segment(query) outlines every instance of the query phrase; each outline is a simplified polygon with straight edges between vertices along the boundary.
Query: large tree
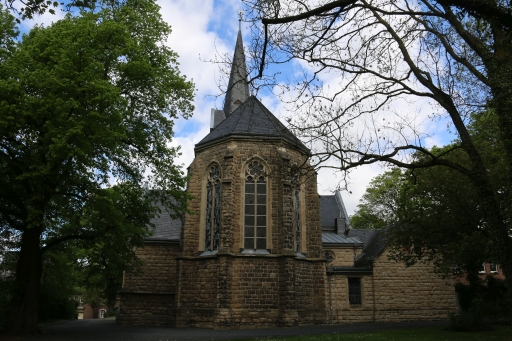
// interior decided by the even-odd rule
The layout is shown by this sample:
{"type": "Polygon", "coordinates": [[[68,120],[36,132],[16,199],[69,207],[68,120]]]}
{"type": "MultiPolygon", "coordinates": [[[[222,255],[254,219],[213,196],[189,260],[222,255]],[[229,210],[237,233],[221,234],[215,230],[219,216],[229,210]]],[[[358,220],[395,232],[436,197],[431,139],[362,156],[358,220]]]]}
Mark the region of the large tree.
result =
{"type": "Polygon", "coordinates": [[[285,95],[298,106],[290,123],[312,145],[317,161],[331,160],[330,165],[343,170],[383,161],[409,169],[437,166],[446,167],[469,179],[480,197],[485,226],[494,247],[501,256],[508,284],[512,288],[512,247],[511,228],[507,203],[511,203],[512,163],[512,23],[511,2],[506,0],[487,1],[429,0],[340,0],[336,1],[262,0],[247,0],[249,20],[253,20],[255,36],[253,46],[260,78],[271,63],[282,63],[294,58],[305,71],[297,80],[294,88],[288,83],[285,95]],[[487,163],[467,128],[469,114],[486,108],[493,109],[499,122],[497,139],[502,143],[507,175],[501,184],[495,185],[489,177],[487,163]],[[408,102],[427,101],[435,109],[427,118],[446,126],[457,136],[458,143],[434,153],[424,146],[428,135],[421,131],[415,112],[407,112],[408,102]],[[454,162],[448,155],[463,152],[467,163],[454,162]],[[328,79],[328,86],[323,86],[322,79],[328,79]]]}
{"type": "MultiPolygon", "coordinates": [[[[159,7],[151,0],[127,0],[120,5],[82,12],[76,18],[70,15],[48,27],[36,26],[17,43],[13,17],[1,10],[0,25],[9,29],[0,31],[0,230],[2,240],[16,243],[19,250],[9,327],[13,333],[37,333],[37,312],[43,254],[59,243],[75,239],[103,238],[122,212],[141,210],[142,216],[135,217],[131,223],[140,229],[140,236],[154,211],[146,203],[158,199],[172,212],[180,212],[186,209],[185,179],[182,170],[172,162],[179,150],[170,146],[174,118],[181,114],[186,117],[192,112],[193,86],[177,69],[177,55],[165,45],[170,28],[159,15],[159,7]],[[111,215],[103,220],[96,218],[96,225],[82,222],[83,213],[92,207],[111,215]],[[124,197],[106,189],[114,182],[124,184],[131,190],[124,197]],[[140,198],[138,206],[125,198],[140,198]],[[154,191],[143,191],[143,181],[154,191]]],[[[123,236],[118,241],[131,241],[131,236],[123,236]]]]}
{"type": "Polygon", "coordinates": [[[483,216],[480,208],[481,204],[474,188],[468,179],[460,176],[453,169],[440,167],[431,167],[410,171],[403,171],[396,168],[380,175],[370,183],[351,221],[354,228],[385,228],[386,237],[390,247],[391,258],[411,266],[418,262],[425,262],[433,264],[438,272],[446,276],[463,275],[471,282],[477,281],[482,262],[489,261],[500,263],[499,255],[493,252],[488,232],[482,225],[483,216]]]}
{"type": "MultiPolygon", "coordinates": [[[[452,275],[454,270],[465,275],[470,282],[477,283],[482,262],[489,261],[503,264],[502,254],[492,246],[493,240],[487,228],[481,199],[475,187],[467,177],[461,177],[457,171],[447,167],[430,167],[418,169],[406,170],[396,168],[388,171],[372,180],[361,200],[362,201],[351,220],[353,225],[372,226],[377,229],[385,225],[388,241],[390,241],[392,258],[412,265],[418,262],[432,262],[438,271],[446,275],[452,275]]],[[[505,165],[502,155],[502,145],[497,141],[498,127],[496,115],[490,111],[472,115],[468,128],[477,148],[482,150],[492,184],[497,187],[504,183],[505,165]]],[[[449,160],[463,165],[470,163],[467,155],[459,150],[449,154],[449,160]]],[[[435,147],[430,150],[434,155],[450,149],[452,144],[441,148],[435,147]]],[[[414,157],[423,158],[420,153],[414,157]]]]}

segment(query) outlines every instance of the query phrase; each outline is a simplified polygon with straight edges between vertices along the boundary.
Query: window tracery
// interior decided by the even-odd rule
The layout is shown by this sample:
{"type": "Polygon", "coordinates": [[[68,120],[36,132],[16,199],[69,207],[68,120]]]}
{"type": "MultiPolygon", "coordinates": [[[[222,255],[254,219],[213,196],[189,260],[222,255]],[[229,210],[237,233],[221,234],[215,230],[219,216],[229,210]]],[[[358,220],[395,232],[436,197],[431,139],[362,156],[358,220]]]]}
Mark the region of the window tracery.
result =
{"type": "Polygon", "coordinates": [[[259,161],[253,159],[247,166],[245,172],[244,229],[244,249],[266,249],[267,231],[267,182],[265,168],[259,161]]]}
{"type": "Polygon", "coordinates": [[[205,251],[211,251],[218,250],[219,246],[220,225],[221,193],[220,169],[218,165],[212,165],[209,170],[207,181],[206,196],[206,215],[205,238],[205,251]]]}

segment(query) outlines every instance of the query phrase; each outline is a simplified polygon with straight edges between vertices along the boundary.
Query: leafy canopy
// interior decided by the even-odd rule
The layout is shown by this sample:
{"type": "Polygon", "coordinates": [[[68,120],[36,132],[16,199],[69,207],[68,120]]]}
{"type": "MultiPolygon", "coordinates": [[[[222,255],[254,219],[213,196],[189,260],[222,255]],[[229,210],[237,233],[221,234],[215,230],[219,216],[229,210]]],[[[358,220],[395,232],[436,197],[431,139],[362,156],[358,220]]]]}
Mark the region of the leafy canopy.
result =
{"type": "Polygon", "coordinates": [[[178,71],[177,55],[165,44],[172,29],[161,18],[158,7],[153,0],[127,0],[97,9],[81,11],[79,16],[68,16],[48,27],[36,26],[18,42],[15,20],[8,12],[0,10],[0,137],[0,243],[19,249],[15,275],[15,291],[13,295],[10,327],[12,331],[21,328],[33,333],[35,329],[39,282],[42,271],[44,254],[61,244],[76,240],[89,264],[112,283],[119,283],[119,273],[138,265],[133,250],[148,233],[148,222],[157,213],[154,204],[157,200],[174,215],[186,211],[188,195],[184,190],[186,179],[180,167],[173,163],[180,149],[171,146],[174,119],[181,115],[186,118],[191,114],[194,85],[178,71]],[[144,183],[151,189],[144,191],[144,183]]]}
{"type": "MultiPolygon", "coordinates": [[[[482,199],[469,179],[448,167],[433,167],[406,171],[395,168],[375,178],[367,189],[355,214],[351,219],[353,226],[357,228],[386,228],[392,245],[392,258],[410,265],[423,261],[432,262],[436,265],[438,271],[447,274],[463,270],[470,280],[474,281],[483,261],[493,261],[501,264],[505,261],[502,255],[493,248],[493,236],[486,223],[482,205],[482,199]]],[[[505,167],[503,147],[496,136],[498,130],[496,115],[490,111],[472,115],[469,129],[476,144],[490,166],[489,171],[490,178],[497,188],[501,187],[502,216],[510,216],[503,193],[507,191],[504,171],[505,167]]],[[[435,147],[429,151],[435,155],[444,155],[449,161],[464,165],[469,163],[468,157],[460,150],[455,150],[446,156],[445,151],[451,149],[459,142],[441,148],[435,147]]],[[[420,163],[422,156],[417,154],[416,157],[420,163]]]]}

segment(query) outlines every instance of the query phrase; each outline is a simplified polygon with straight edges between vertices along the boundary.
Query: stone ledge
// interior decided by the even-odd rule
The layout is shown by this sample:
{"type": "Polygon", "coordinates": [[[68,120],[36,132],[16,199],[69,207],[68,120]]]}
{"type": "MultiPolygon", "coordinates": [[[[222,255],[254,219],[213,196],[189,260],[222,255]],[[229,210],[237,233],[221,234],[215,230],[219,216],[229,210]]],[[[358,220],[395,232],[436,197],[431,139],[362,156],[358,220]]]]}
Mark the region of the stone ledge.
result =
{"type": "Polygon", "coordinates": [[[309,258],[299,257],[295,254],[291,255],[283,254],[267,254],[263,255],[259,254],[236,254],[229,252],[230,253],[225,253],[208,256],[195,257],[189,256],[177,256],[176,259],[179,260],[197,260],[216,259],[221,257],[236,258],[293,258],[300,261],[315,262],[325,262],[325,258],[309,258]]]}
{"type": "Polygon", "coordinates": [[[146,295],[175,295],[175,293],[171,292],[164,292],[146,291],[132,291],[121,289],[119,292],[119,294],[124,295],[128,294],[137,295],[141,295],[139,294],[146,295]]]}

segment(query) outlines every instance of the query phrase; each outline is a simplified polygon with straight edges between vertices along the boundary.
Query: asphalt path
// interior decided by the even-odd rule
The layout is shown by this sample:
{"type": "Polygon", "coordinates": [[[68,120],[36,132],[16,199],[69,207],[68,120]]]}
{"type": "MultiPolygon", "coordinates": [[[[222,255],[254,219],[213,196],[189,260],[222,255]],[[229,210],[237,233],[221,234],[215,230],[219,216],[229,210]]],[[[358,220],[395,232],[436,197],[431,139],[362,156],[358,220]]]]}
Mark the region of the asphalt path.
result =
{"type": "Polygon", "coordinates": [[[384,330],[435,327],[441,327],[449,325],[447,321],[427,321],[405,322],[373,323],[361,323],[337,325],[322,325],[280,328],[219,330],[196,328],[179,328],[136,326],[117,326],[113,317],[108,319],[82,320],[65,321],[45,326],[44,334],[38,336],[7,339],[10,340],[61,340],[80,341],[84,340],[99,341],[168,341],[211,340],[259,339],[286,336],[296,336],[380,331],[384,330]]]}

